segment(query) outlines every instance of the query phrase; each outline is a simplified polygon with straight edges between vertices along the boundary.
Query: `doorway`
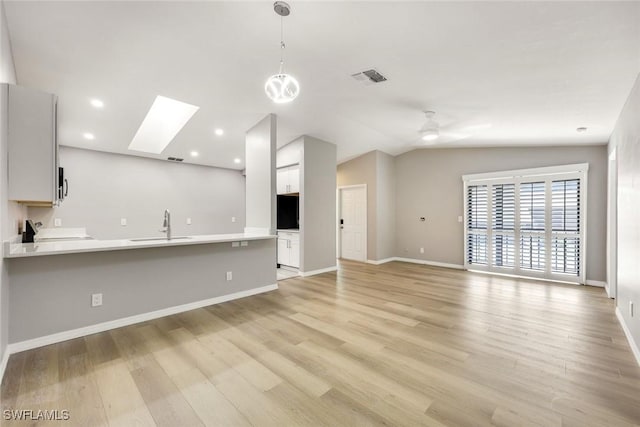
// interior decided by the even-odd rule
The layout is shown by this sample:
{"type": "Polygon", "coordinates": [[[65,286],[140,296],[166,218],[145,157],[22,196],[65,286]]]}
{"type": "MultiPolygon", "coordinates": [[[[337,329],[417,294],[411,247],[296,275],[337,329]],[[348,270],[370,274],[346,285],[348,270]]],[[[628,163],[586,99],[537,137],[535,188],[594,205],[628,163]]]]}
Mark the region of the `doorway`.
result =
{"type": "Polygon", "coordinates": [[[338,253],[340,258],[357,261],[366,262],[367,256],[367,188],[365,183],[360,185],[345,186],[338,188],[338,253]]]}

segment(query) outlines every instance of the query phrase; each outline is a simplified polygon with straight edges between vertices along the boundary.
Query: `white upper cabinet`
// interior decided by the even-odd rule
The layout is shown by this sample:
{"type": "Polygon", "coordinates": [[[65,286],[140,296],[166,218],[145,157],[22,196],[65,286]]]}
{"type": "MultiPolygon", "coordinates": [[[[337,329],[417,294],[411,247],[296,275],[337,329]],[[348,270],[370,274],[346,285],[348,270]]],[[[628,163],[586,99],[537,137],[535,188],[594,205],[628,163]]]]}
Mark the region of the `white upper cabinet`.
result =
{"type": "Polygon", "coordinates": [[[3,102],[7,102],[8,156],[8,199],[29,205],[44,206],[51,206],[57,203],[59,199],[58,180],[58,151],[56,133],[56,96],[45,92],[13,85],[2,84],[3,102]]]}
{"type": "Polygon", "coordinates": [[[300,165],[294,165],[277,169],[277,194],[281,194],[300,193],[300,165]]]}

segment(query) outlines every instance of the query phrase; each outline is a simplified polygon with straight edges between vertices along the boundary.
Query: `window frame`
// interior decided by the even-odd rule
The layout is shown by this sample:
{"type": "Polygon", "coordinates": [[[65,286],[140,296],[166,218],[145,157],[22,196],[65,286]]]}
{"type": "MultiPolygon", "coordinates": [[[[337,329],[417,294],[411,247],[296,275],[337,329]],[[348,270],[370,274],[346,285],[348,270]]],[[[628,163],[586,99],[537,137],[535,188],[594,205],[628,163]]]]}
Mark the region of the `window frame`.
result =
{"type": "MultiPolygon", "coordinates": [[[[584,284],[586,280],[586,263],[587,243],[586,239],[587,219],[587,184],[589,164],[583,163],[546,167],[462,175],[464,216],[463,226],[464,230],[463,242],[464,254],[464,270],[481,271],[525,277],[584,284]],[[580,200],[579,209],[580,213],[579,232],[574,234],[579,237],[579,275],[565,273],[552,272],[551,255],[552,239],[560,234],[552,230],[552,181],[580,179],[580,200]],[[520,184],[533,182],[545,182],[545,228],[543,233],[545,240],[545,266],[544,271],[529,270],[521,268],[520,249],[520,239],[523,233],[520,227],[520,184]],[[469,234],[468,223],[468,186],[486,185],[488,197],[487,208],[487,265],[469,264],[468,259],[468,238],[469,234]],[[516,219],[513,233],[508,233],[493,229],[493,185],[514,184],[516,197],[515,204],[516,219]],[[493,238],[494,234],[514,234],[514,254],[515,260],[513,268],[493,265],[493,238]]],[[[525,235],[531,234],[525,231],[525,235]]]]}

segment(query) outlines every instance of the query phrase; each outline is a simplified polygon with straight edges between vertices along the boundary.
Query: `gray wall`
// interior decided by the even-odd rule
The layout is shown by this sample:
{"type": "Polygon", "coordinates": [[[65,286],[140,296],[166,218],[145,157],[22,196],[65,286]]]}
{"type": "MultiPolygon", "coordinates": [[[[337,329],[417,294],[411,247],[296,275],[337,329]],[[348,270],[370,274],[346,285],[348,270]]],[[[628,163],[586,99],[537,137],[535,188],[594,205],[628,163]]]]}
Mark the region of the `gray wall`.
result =
{"type": "Polygon", "coordinates": [[[14,343],[110,321],[269,285],[276,284],[275,253],[275,239],[250,241],[248,246],[232,248],[230,242],[130,250],[8,259],[11,282],[10,342],[14,343]],[[103,306],[90,307],[92,293],[103,293],[103,306]],[[226,281],[226,271],[233,271],[233,281],[226,281]]]}
{"type": "Polygon", "coordinates": [[[243,232],[245,213],[245,179],[239,171],[188,164],[179,164],[158,160],[65,147],[60,147],[60,164],[69,180],[69,196],[58,208],[29,208],[28,212],[30,217],[52,228],[54,218],[62,218],[62,227],[86,227],[89,234],[98,239],[108,239],[153,236],[160,236],[164,209],[170,209],[172,218],[172,231],[174,235],[217,234],[243,232]],[[127,226],[120,226],[120,218],[127,218],[127,226]],[[185,224],[188,217],[192,219],[192,225],[185,224]]]}
{"type": "Polygon", "coordinates": [[[269,114],[259,122],[246,133],[246,158],[245,162],[246,186],[246,222],[245,231],[252,232],[264,232],[275,234],[276,230],[276,172],[275,168],[276,162],[276,118],[275,114],[269,114]]]}
{"type": "Polygon", "coordinates": [[[640,347],[640,262],[640,225],[638,221],[640,214],[640,75],[624,107],[609,143],[617,148],[618,173],[617,178],[617,230],[617,275],[618,283],[616,303],[636,344],[636,348],[640,347]],[[634,302],[635,313],[634,317],[630,317],[629,306],[630,301],[634,302]]]}
{"type": "Polygon", "coordinates": [[[411,151],[396,157],[396,210],[397,256],[406,257],[459,265],[463,265],[463,224],[458,222],[457,217],[463,214],[463,188],[462,175],[468,174],[589,162],[587,210],[587,280],[606,281],[606,261],[607,146],[595,146],[565,147],[425,149],[411,151]],[[426,223],[417,219],[422,216],[426,217],[426,223]],[[421,247],[425,248],[425,254],[418,252],[421,247]]]}
{"type": "Polygon", "coordinates": [[[377,224],[376,237],[376,242],[377,246],[376,251],[377,259],[384,259],[396,256],[395,253],[396,234],[395,230],[396,226],[396,170],[394,157],[380,151],[376,151],[376,174],[377,178],[376,193],[376,201],[377,211],[376,220],[377,224]]]}
{"type": "Polygon", "coordinates": [[[338,186],[344,186],[362,184],[367,184],[367,260],[380,260],[396,256],[396,238],[395,234],[396,216],[396,183],[395,158],[380,151],[372,151],[338,166],[337,180],[338,186]]]}
{"type": "Polygon", "coordinates": [[[307,272],[334,267],[336,266],[336,178],[337,150],[336,145],[304,135],[301,169],[300,220],[300,237],[301,241],[300,264],[300,271],[307,272]]]}
{"type": "MultiPolygon", "coordinates": [[[[7,173],[7,129],[6,116],[7,100],[6,93],[2,93],[0,97],[0,241],[14,239],[17,235],[19,222],[26,217],[26,209],[16,203],[7,201],[8,188],[7,173]]],[[[16,76],[4,10],[4,4],[0,2],[0,83],[16,83],[16,76]]],[[[7,265],[4,259],[0,259],[0,362],[4,355],[8,341],[9,297],[9,285],[7,265]]]]}
{"type": "MultiPolygon", "coordinates": [[[[376,260],[380,259],[377,253],[377,180],[377,151],[372,151],[356,158],[338,165],[337,172],[337,186],[343,186],[367,184],[367,259],[372,260],[376,260]]],[[[395,227],[395,223],[391,226],[395,227]]]]}

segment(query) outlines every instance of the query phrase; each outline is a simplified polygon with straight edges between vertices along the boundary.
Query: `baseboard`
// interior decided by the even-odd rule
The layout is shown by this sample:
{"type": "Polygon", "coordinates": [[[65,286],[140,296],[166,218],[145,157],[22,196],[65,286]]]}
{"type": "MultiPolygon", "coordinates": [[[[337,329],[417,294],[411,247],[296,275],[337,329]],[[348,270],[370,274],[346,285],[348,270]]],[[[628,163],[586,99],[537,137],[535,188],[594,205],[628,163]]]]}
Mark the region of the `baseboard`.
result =
{"type": "Polygon", "coordinates": [[[622,327],[623,330],[631,348],[632,352],[636,358],[636,362],[640,365],[640,350],[638,346],[635,342],[631,333],[626,324],[623,316],[618,307],[616,307],[615,312],[617,318],[622,327]]]}
{"type": "Polygon", "coordinates": [[[608,282],[605,282],[605,286],[604,286],[607,296],[612,299],[615,297],[611,295],[611,292],[610,287],[608,282]]]}
{"type": "Polygon", "coordinates": [[[399,257],[395,257],[394,260],[396,261],[420,264],[439,267],[455,269],[464,269],[464,265],[453,264],[434,261],[425,260],[399,257]]]}
{"type": "Polygon", "coordinates": [[[608,289],[607,283],[603,281],[592,280],[588,280],[588,278],[585,282],[586,285],[597,287],[601,287],[607,289],[608,289]]]}
{"type": "Polygon", "coordinates": [[[217,304],[279,289],[277,284],[273,284],[265,286],[221,296],[176,306],[110,321],[71,330],[10,344],[5,351],[6,354],[12,354],[76,338],[134,324],[211,305],[217,304]]]}
{"type": "Polygon", "coordinates": [[[386,258],[378,260],[366,260],[366,263],[369,264],[378,265],[394,261],[396,260],[396,257],[388,257],[390,258],[386,258]]]}
{"type": "Polygon", "coordinates": [[[0,361],[0,383],[1,383],[4,376],[10,354],[9,350],[7,347],[4,352],[0,361]]]}
{"type": "Polygon", "coordinates": [[[330,272],[337,271],[337,266],[333,266],[327,268],[309,271],[300,271],[299,274],[302,277],[307,277],[324,273],[330,272]]]}

